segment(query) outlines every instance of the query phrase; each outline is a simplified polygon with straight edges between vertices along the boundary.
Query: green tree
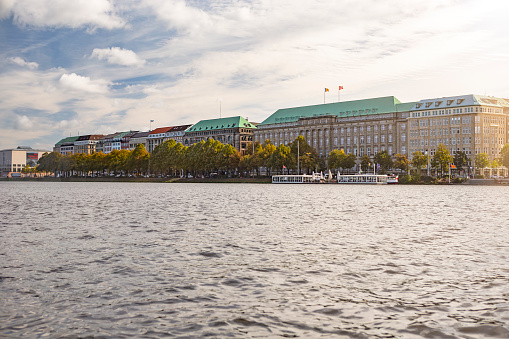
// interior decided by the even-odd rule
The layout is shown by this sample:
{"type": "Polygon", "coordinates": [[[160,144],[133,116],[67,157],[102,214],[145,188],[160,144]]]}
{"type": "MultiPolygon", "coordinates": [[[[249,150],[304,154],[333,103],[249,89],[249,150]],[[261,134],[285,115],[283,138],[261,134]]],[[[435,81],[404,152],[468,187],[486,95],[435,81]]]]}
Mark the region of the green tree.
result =
{"type": "Polygon", "coordinates": [[[380,165],[380,172],[382,173],[386,173],[393,166],[393,162],[391,158],[391,157],[385,149],[384,151],[378,152],[374,157],[374,162],[380,165]]]}
{"type": "Polygon", "coordinates": [[[412,166],[416,168],[418,171],[419,174],[421,170],[422,169],[427,166],[428,162],[428,156],[419,151],[416,151],[412,153],[412,158],[411,162],[412,166]]]}
{"type": "Polygon", "coordinates": [[[506,167],[507,168],[509,168],[509,144],[505,144],[502,149],[501,151],[502,161],[502,165],[506,167]]]}
{"type": "Polygon", "coordinates": [[[371,169],[372,171],[372,166],[373,162],[369,155],[366,155],[366,154],[361,157],[361,163],[360,163],[362,171],[365,172],[370,172],[371,169]]]}
{"type": "Polygon", "coordinates": [[[294,141],[289,144],[294,159],[295,157],[295,166],[291,167],[297,168],[296,162],[298,158],[300,163],[299,165],[300,169],[301,170],[306,168],[308,173],[310,169],[314,169],[320,162],[318,154],[315,149],[310,146],[302,135],[299,135],[294,141]]]}
{"type": "Polygon", "coordinates": [[[352,169],[356,164],[356,156],[353,154],[348,154],[343,160],[342,165],[341,167],[346,170],[352,169]]]}
{"type": "Polygon", "coordinates": [[[475,158],[474,163],[475,161],[475,167],[481,169],[487,168],[489,165],[489,158],[488,154],[484,153],[480,153],[476,155],[475,158]]]}
{"type": "Polygon", "coordinates": [[[292,159],[291,148],[282,144],[280,144],[273,153],[272,153],[270,162],[272,166],[270,166],[278,171],[284,169],[284,167],[288,168],[290,166],[286,166],[292,162],[292,159]]]}
{"type": "Polygon", "coordinates": [[[397,153],[396,155],[395,153],[395,158],[394,165],[393,163],[394,168],[400,169],[402,171],[408,171],[410,164],[410,162],[406,154],[397,153]]]}
{"type": "Polygon", "coordinates": [[[337,169],[343,168],[343,164],[345,159],[347,156],[342,148],[341,150],[340,150],[337,149],[330,151],[327,160],[328,166],[329,168],[339,170],[337,169]]]}
{"type": "Polygon", "coordinates": [[[58,171],[59,167],[59,163],[63,156],[59,153],[57,152],[53,152],[49,153],[45,152],[41,157],[38,162],[37,169],[38,171],[55,173],[58,171]]]}
{"type": "Polygon", "coordinates": [[[457,151],[455,155],[453,157],[453,162],[457,169],[462,169],[466,164],[467,166],[468,158],[468,157],[466,153],[462,151],[457,151]]]}
{"type": "Polygon", "coordinates": [[[131,172],[135,172],[139,174],[146,172],[148,165],[149,154],[146,150],[145,146],[142,144],[138,144],[135,148],[129,155],[127,161],[127,169],[131,172]]]}
{"type": "Polygon", "coordinates": [[[438,169],[443,175],[443,173],[448,171],[449,170],[449,166],[452,162],[454,158],[450,155],[449,151],[444,144],[439,144],[431,161],[431,163],[432,167],[438,169]]]}

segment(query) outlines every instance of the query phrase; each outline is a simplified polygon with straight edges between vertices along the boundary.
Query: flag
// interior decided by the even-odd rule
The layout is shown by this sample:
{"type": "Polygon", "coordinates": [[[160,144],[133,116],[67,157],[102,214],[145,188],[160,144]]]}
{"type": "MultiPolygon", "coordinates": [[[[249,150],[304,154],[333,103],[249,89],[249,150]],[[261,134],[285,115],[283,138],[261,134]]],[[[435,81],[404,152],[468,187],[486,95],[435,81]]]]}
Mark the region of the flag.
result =
{"type": "Polygon", "coordinates": [[[283,169],[286,169],[286,167],[287,166],[283,165],[283,169]]]}
{"type": "Polygon", "coordinates": [[[150,120],[150,122],[154,122],[154,120],[150,120]]]}
{"type": "Polygon", "coordinates": [[[329,89],[327,88],[325,88],[325,92],[329,92],[329,89]]]}
{"type": "Polygon", "coordinates": [[[452,169],[456,169],[456,166],[454,164],[450,164],[450,168],[452,169]]]}
{"type": "Polygon", "coordinates": [[[339,90],[342,90],[343,88],[343,86],[339,86],[339,90]]]}

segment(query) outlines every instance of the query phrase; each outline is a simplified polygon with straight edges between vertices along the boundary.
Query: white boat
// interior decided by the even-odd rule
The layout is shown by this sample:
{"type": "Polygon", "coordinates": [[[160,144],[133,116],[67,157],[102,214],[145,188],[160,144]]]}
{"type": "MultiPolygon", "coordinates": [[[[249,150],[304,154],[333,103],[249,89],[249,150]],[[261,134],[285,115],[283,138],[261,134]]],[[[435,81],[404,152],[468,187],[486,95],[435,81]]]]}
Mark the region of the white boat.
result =
{"type": "Polygon", "coordinates": [[[398,184],[399,181],[398,180],[399,176],[397,175],[390,175],[392,176],[388,176],[387,180],[387,184],[398,184]]]}
{"type": "Polygon", "coordinates": [[[338,175],[337,183],[342,184],[388,184],[388,175],[366,174],[354,174],[352,175],[338,175]]]}
{"type": "Polygon", "coordinates": [[[272,183],[284,184],[285,183],[291,184],[292,183],[316,183],[315,176],[313,175],[308,175],[305,174],[301,175],[276,175],[272,176],[272,183]]]}

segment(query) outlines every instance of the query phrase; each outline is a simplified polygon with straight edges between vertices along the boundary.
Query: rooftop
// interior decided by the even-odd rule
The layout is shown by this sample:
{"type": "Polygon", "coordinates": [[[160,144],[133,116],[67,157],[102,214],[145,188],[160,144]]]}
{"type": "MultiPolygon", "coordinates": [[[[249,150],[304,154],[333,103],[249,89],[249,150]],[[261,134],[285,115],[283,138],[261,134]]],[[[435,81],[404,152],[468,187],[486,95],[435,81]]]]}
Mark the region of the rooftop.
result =
{"type": "Polygon", "coordinates": [[[220,118],[219,119],[201,120],[196,124],[187,129],[186,132],[194,132],[215,130],[231,128],[246,128],[255,129],[256,127],[245,119],[239,116],[234,117],[220,118]]]}
{"type": "Polygon", "coordinates": [[[398,112],[413,107],[414,103],[401,103],[398,99],[393,96],[386,97],[358,100],[332,103],[281,109],[278,110],[262,122],[260,125],[265,125],[291,122],[295,122],[302,118],[308,118],[329,115],[341,117],[369,115],[398,112]]]}

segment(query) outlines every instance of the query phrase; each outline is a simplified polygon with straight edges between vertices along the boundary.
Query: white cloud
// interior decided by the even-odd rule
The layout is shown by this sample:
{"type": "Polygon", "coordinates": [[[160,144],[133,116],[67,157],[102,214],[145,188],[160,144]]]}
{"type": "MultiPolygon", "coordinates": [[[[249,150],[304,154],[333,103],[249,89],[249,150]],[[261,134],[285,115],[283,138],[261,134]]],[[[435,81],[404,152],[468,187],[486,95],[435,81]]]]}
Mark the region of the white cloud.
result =
{"type": "Polygon", "coordinates": [[[184,0],[146,0],[144,3],[153,9],[154,12],[160,20],[164,21],[169,29],[174,29],[181,32],[191,33],[195,33],[213,28],[213,21],[210,15],[203,10],[192,6],[188,6],[184,0]]]}
{"type": "Polygon", "coordinates": [[[95,48],[92,53],[91,58],[95,57],[101,60],[105,59],[111,64],[116,64],[124,66],[140,66],[144,65],[146,61],[138,57],[136,53],[131,50],[123,49],[116,47],[101,49],[95,48]]]}
{"type": "Polygon", "coordinates": [[[124,20],[114,14],[115,7],[107,0],[53,0],[49,1],[37,0],[0,0],[0,18],[12,15],[15,23],[21,26],[44,27],[66,27],[75,28],[84,27],[112,29],[124,27],[126,24],[124,20]]]}
{"type": "Polygon", "coordinates": [[[19,57],[12,57],[14,58],[9,58],[9,61],[23,67],[26,67],[32,70],[37,69],[39,65],[35,62],[28,62],[23,59],[19,57]]]}
{"type": "Polygon", "coordinates": [[[62,87],[67,89],[85,92],[94,93],[107,93],[108,89],[109,82],[101,79],[97,80],[92,80],[88,77],[78,75],[74,73],[70,74],[65,74],[61,75],[59,82],[62,87]]]}
{"type": "Polygon", "coordinates": [[[15,124],[15,128],[19,130],[30,130],[32,129],[34,125],[32,121],[25,115],[21,116],[16,116],[15,124]]]}

